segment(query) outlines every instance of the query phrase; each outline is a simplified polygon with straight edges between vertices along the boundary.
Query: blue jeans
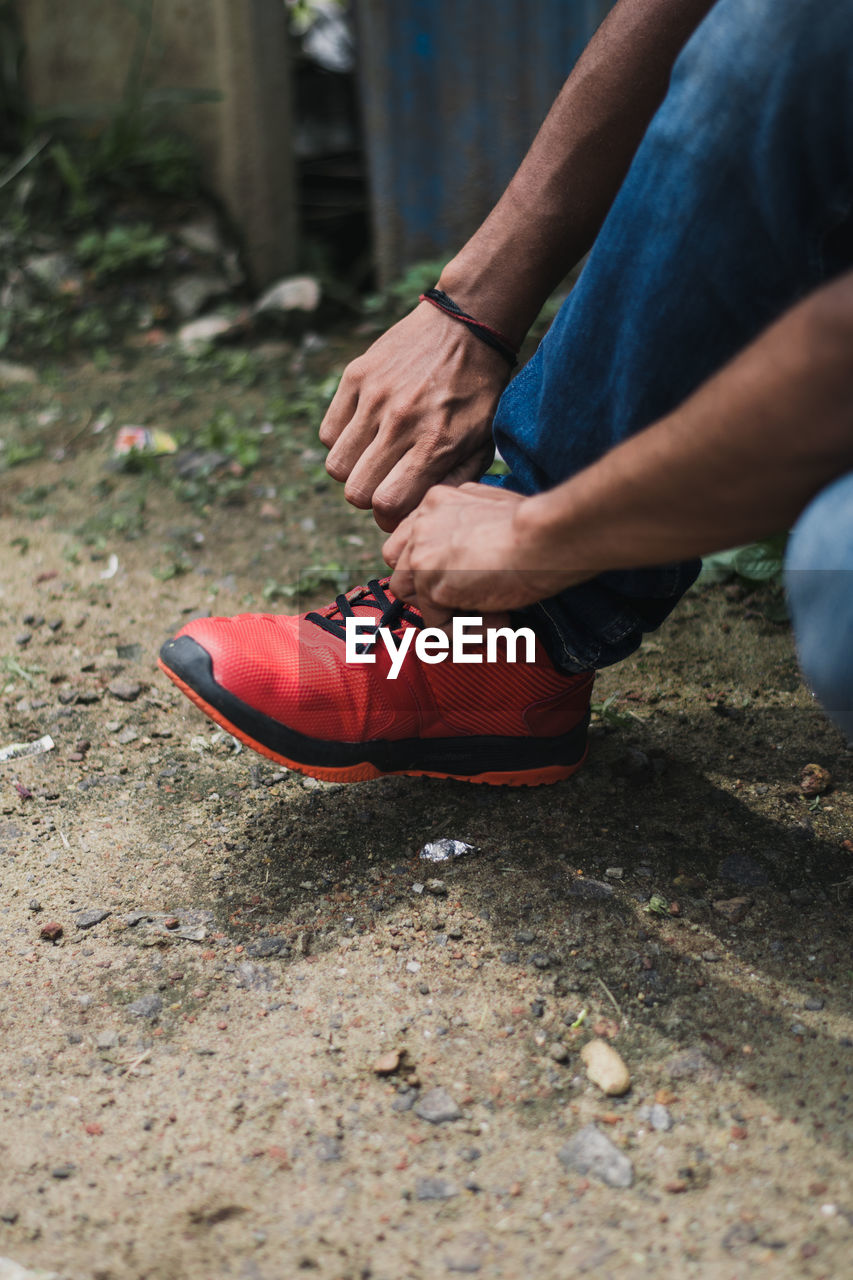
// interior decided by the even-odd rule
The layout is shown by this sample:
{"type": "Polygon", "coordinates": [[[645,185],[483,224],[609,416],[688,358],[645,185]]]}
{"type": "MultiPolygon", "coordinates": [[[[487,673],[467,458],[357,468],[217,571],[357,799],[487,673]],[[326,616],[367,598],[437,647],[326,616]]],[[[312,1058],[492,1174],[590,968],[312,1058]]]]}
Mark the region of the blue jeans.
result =
{"type": "MultiPolygon", "coordinates": [[[[853,0],[719,0],[678,57],[666,98],[650,125],[577,283],[533,358],[505,390],[494,423],[495,441],[511,472],[499,482],[526,494],[548,489],[582,469],[623,439],[669,412],[791,305],[853,263],[853,0]]],[[[659,625],[695,578],[698,561],[606,574],[533,607],[534,621],[553,657],[570,671],[618,662],[638,646],[644,632],[659,625]]],[[[844,522],[840,499],[817,500],[803,518],[811,523],[830,518],[847,529],[843,545],[847,568],[853,568],[853,484],[844,522]]],[[[799,591],[793,591],[793,614],[805,669],[832,713],[837,706],[808,665],[799,591]]],[[[807,610],[814,620],[819,610],[838,611],[837,584],[828,591],[810,588],[807,610]]],[[[794,534],[792,555],[806,556],[805,545],[824,555],[823,543],[794,534]]],[[[846,722],[853,732],[853,699],[848,691],[846,722]]],[[[853,635],[853,591],[845,592],[853,635]]],[[[849,661],[845,669],[848,690],[853,676],[849,661]]]]}

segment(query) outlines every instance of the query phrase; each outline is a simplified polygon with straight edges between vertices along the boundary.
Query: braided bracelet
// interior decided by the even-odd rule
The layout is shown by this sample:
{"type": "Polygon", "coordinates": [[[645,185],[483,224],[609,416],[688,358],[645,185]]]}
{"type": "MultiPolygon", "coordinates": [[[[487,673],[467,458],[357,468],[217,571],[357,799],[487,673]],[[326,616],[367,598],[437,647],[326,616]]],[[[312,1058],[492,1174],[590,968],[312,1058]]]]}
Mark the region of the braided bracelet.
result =
{"type": "Polygon", "coordinates": [[[466,312],[445,293],[437,288],[432,288],[419,295],[419,301],[427,301],[451,317],[466,325],[475,336],[502,356],[513,369],[517,363],[517,349],[505,335],[466,312]]]}

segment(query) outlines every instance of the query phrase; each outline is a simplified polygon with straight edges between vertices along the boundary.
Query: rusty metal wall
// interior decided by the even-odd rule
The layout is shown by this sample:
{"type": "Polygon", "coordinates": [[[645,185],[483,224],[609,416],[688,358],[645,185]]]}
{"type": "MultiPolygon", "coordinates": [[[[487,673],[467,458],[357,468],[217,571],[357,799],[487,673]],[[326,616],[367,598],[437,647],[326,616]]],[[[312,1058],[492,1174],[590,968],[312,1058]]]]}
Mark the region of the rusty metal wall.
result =
{"type": "Polygon", "coordinates": [[[613,0],[356,0],[361,103],[371,182],[373,225],[380,280],[386,283],[415,261],[451,254],[482,221],[508,182],[573,65],[613,0]]]}

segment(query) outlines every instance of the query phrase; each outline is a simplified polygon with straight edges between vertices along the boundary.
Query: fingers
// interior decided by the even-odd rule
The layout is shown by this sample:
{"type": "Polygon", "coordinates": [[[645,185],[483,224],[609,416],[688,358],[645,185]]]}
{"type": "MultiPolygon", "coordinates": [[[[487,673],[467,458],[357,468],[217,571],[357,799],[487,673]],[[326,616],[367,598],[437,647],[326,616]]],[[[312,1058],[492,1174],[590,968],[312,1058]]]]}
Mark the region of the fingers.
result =
{"type": "Polygon", "coordinates": [[[341,381],[324,417],[319,430],[319,438],[321,443],[328,448],[332,447],[355,415],[359,397],[360,378],[352,363],[344,372],[341,381]]]}
{"type": "Polygon", "coordinates": [[[427,438],[405,453],[377,484],[372,495],[372,509],[377,524],[384,532],[390,532],[422,502],[429,490],[438,484],[454,484],[453,475],[470,477],[479,474],[479,464],[475,459],[454,461],[454,451],[435,447],[427,438]]]}
{"type": "Polygon", "coordinates": [[[420,482],[420,473],[423,469],[424,447],[418,443],[412,429],[392,422],[390,427],[385,423],[352,467],[346,483],[345,496],[353,505],[363,508],[374,507],[374,514],[381,528],[390,530],[416,506],[428,486],[420,482]],[[392,503],[386,514],[383,507],[376,511],[377,493],[385,489],[391,475],[397,476],[392,503]]]}
{"type": "Polygon", "coordinates": [[[419,597],[416,591],[414,573],[409,569],[399,569],[393,574],[390,581],[390,590],[395,596],[415,605],[419,608],[426,626],[444,628],[452,621],[453,611],[435,602],[423,593],[419,597]]]}
{"type": "MultiPolygon", "coordinates": [[[[363,405],[356,409],[355,415],[338,437],[327,456],[325,465],[327,473],[336,481],[346,482],[361,457],[374,441],[378,431],[378,422],[376,417],[370,414],[363,405]]],[[[371,505],[367,503],[354,503],[354,505],[371,505]]],[[[346,497],[351,501],[350,494],[346,497]]]]}
{"type": "Polygon", "coordinates": [[[382,554],[385,561],[392,569],[402,568],[402,555],[410,539],[412,529],[411,518],[407,518],[402,521],[386,540],[382,549],[382,554]]]}

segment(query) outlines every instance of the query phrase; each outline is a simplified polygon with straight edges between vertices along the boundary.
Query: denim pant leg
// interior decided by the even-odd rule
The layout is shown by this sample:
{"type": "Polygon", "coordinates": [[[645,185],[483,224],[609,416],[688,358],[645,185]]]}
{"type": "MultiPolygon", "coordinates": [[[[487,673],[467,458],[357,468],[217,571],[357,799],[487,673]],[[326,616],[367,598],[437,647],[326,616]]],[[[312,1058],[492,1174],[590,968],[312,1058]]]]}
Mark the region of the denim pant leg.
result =
{"type": "Polygon", "coordinates": [[[793,530],[786,553],[785,582],[800,662],[807,681],[831,718],[853,741],[853,474],[847,474],[822,490],[802,513],[793,530]]]}
{"type": "MultiPolygon", "coordinates": [[[[494,439],[511,472],[499,482],[526,494],[548,489],[593,462],[618,442],[669,412],[797,300],[853,262],[853,0],[719,0],[676,61],[669,91],[645,136],[577,284],[533,358],[507,388],[496,413],[494,439]]],[[[696,561],[652,569],[607,573],[534,607],[532,619],[554,657],[569,669],[607,665],[624,657],[639,644],[644,630],[658,626],[696,576],[696,561]]]]}

